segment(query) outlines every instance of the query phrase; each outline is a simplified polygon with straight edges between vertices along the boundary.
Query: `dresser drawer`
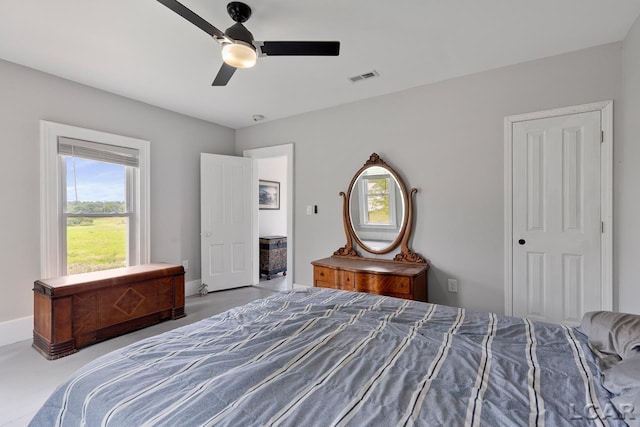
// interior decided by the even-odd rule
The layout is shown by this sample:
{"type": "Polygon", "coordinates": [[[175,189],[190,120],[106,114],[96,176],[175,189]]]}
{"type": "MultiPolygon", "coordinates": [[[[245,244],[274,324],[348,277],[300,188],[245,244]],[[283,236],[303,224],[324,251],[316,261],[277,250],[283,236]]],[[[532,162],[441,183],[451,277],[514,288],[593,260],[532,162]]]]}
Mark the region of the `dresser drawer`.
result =
{"type": "Polygon", "coordinates": [[[318,267],[314,267],[314,282],[327,282],[333,284],[335,283],[335,276],[336,270],[330,268],[318,267]]]}
{"type": "Polygon", "coordinates": [[[318,287],[325,287],[343,290],[355,290],[355,276],[353,272],[345,271],[322,267],[314,267],[314,284],[318,287]]]}
{"type": "Polygon", "coordinates": [[[314,285],[315,287],[319,287],[326,288],[335,289],[334,283],[330,282],[318,280],[316,280],[314,281],[314,285]]]}
{"type": "Polygon", "coordinates": [[[337,279],[336,284],[340,289],[349,290],[355,290],[355,273],[350,271],[337,271],[336,278],[337,279]]]}
{"type": "Polygon", "coordinates": [[[407,277],[403,277],[371,274],[358,274],[356,281],[356,291],[372,293],[383,295],[397,295],[402,296],[411,294],[411,279],[407,277]]]}

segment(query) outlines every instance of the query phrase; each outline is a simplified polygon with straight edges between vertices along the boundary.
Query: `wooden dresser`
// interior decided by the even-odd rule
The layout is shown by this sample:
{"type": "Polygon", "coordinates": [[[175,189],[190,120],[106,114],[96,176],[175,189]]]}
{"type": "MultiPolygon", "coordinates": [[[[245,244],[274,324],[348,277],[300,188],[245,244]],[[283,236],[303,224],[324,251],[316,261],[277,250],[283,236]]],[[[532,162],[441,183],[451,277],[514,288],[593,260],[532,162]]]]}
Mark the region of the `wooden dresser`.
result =
{"type": "Polygon", "coordinates": [[[176,319],[185,316],[184,305],[184,267],[165,264],[149,264],[117,269],[39,280],[34,283],[34,335],[33,346],[48,359],[56,359],[75,352],[80,348],[169,319],[176,319]]]}
{"type": "Polygon", "coordinates": [[[427,263],[419,264],[405,263],[375,259],[361,259],[334,257],[330,257],[311,262],[314,267],[314,286],[384,295],[427,302],[427,271],[429,267],[427,263]]]}

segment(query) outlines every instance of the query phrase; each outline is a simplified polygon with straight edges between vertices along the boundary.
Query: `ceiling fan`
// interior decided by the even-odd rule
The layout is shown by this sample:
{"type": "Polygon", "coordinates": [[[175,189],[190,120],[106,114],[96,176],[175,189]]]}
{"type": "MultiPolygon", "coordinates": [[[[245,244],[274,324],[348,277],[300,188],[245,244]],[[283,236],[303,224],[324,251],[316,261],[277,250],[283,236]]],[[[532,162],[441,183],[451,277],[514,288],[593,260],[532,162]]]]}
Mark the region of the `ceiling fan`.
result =
{"type": "Polygon", "coordinates": [[[232,76],[237,68],[249,68],[254,66],[258,56],[339,56],[340,42],[336,41],[255,41],[253,35],[243,24],[251,15],[251,8],[244,3],[235,1],[227,4],[227,11],[232,19],[236,23],[223,32],[218,29],[176,0],[157,0],[161,3],[214,38],[222,47],[223,64],[212,84],[214,86],[225,86],[232,76]]]}

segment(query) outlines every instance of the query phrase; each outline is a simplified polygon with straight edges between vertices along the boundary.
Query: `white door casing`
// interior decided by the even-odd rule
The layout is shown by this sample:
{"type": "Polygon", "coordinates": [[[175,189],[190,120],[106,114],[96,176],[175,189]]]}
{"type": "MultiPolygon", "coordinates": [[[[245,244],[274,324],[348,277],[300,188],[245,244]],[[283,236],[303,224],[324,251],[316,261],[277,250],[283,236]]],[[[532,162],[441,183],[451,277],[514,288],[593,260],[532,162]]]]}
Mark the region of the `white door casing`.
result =
{"type": "MultiPolygon", "coordinates": [[[[287,158],[287,192],[285,196],[287,201],[287,273],[286,280],[288,289],[293,289],[294,267],[294,250],[295,240],[293,236],[294,202],[294,143],[288,143],[279,145],[243,150],[243,156],[253,159],[261,159],[284,156],[287,158]]],[[[259,228],[257,214],[254,220],[254,255],[255,259],[254,266],[254,283],[259,283],[260,279],[259,268],[259,228]]],[[[254,212],[258,212],[258,189],[257,184],[254,190],[254,212]]],[[[256,184],[259,177],[255,177],[256,184]]]]}
{"type": "Polygon", "coordinates": [[[253,224],[253,187],[258,185],[253,182],[252,160],[241,157],[207,154],[202,153],[201,160],[201,279],[207,286],[208,292],[233,288],[252,284],[253,253],[252,248],[253,224]]]}
{"type": "Polygon", "coordinates": [[[612,309],[611,256],[611,103],[607,102],[506,118],[505,126],[505,313],[540,320],[571,324],[578,324],[582,316],[587,311],[612,309]]]}

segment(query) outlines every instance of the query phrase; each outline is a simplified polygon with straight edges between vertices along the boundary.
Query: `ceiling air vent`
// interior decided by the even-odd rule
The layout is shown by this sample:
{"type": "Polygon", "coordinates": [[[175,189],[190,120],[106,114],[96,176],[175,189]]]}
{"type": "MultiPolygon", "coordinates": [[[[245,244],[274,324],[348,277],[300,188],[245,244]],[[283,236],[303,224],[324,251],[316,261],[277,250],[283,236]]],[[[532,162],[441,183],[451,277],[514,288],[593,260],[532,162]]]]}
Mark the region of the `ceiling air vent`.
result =
{"type": "Polygon", "coordinates": [[[372,70],[372,71],[358,75],[351,77],[349,77],[349,80],[353,83],[373,78],[379,76],[378,72],[374,70],[372,70]]]}

